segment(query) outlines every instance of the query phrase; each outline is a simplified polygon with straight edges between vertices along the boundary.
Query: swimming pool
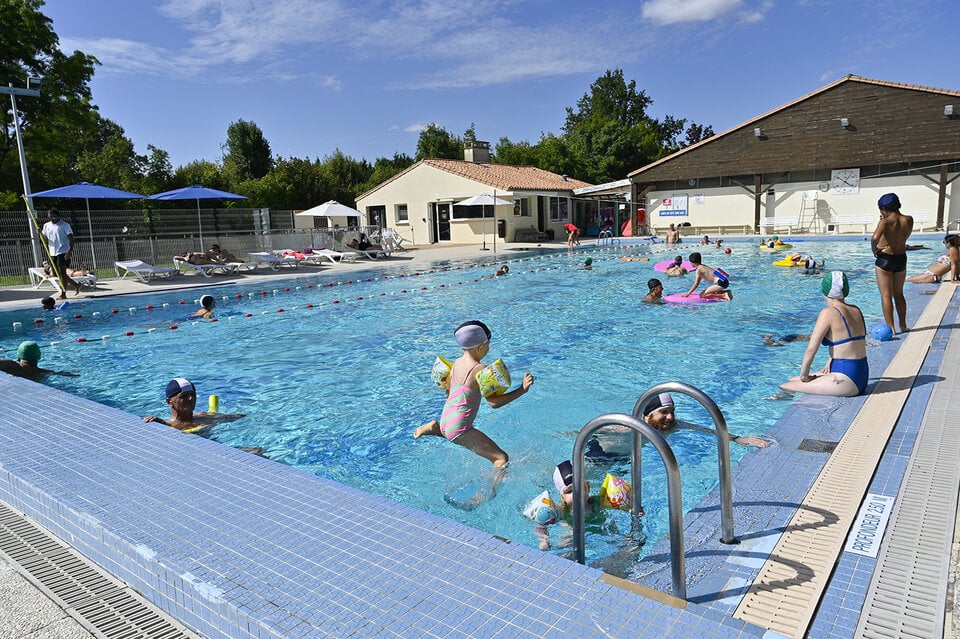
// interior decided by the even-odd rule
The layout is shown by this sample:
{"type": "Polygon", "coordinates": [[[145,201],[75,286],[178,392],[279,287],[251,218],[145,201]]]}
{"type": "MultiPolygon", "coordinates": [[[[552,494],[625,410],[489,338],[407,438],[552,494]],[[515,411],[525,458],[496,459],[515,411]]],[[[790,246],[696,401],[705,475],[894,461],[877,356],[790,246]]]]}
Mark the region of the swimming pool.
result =
{"type": "MultiPolygon", "coordinates": [[[[731,304],[649,306],[640,303],[654,262],[675,253],[654,253],[650,262],[619,260],[624,254],[645,255],[665,248],[644,246],[593,252],[594,268],[579,269],[586,252],[512,260],[510,277],[489,278],[495,267],[471,268],[471,262],[441,263],[420,274],[398,267],[347,275],[328,272],[307,278],[217,288],[219,322],[185,322],[199,291],[173,292],[82,303],[34,326],[35,312],[4,313],[1,342],[8,350],[27,337],[45,345],[43,362],[47,367],[82,371],[79,378],[51,378],[50,385],[141,415],[167,415],[161,389],[172,376],[187,376],[198,384],[201,400],[211,393],[221,396],[221,411],[246,413],[247,418],[217,426],[210,436],[228,445],[263,446],[272,459],[367,490],[534,547],[538,542],[520,509],[542,489],[552,489],[552,467],[570,455],[575,431],[602,412],[629,412],[638,396],[653,383],[678,380],[699,387],[716,400],[736,435],[761,434],[780,417],[790,401],[773,399],[779,382],[797,372],[805,342],[774,349],[763,345],[762,335],[807,332],[822,304],[818,278],[769,265],[777,258],[750,245],[731,242],[731,255],[707,247],[703,261],[731,273],[736,299],[731,304]],[[511,454],[511,468],[497,498],[471,512],[454,509],[444,501],[444,493],[485,470],[487,463],[440,439],[412,441],[412,429],[441,410],[443,395],[428,378],[436,354],[456,355],[452,328],[472,317],[485,320],[494,332],[489,359],[503,356],[517,379],[527,369],[538,379],[528,395],[500,410],[483,407],[477,424],[511,454]]],[[[863,309],[870,327],[881,317],[867,241],[798,242],[797,248],[848,272],[852,285],[851,300],[863,309]]],[[[685,507],[692,507],[716,482],[715,444],[701,434],[682,432],[670,437],[682,466],[685,507]]],[[[646,534],[654,539],[667,532],[662,466],[651,456],[645,465],[646,534]]],[[[590,556],[607,556],[620,548],[616,535],[592,535],[590,556]]],[[[691,422],[707,423],[705,414],[680,401],[677,414],[691,422]]],[[[628,476],[622,465],[590,467],[595,488],[606,471],[628,476]]],[[[911,272],[933,260],[933,250],[912,258],[911,272]]],[[[677,281],[663,277],[668,292],[683,290],[690,277],[677,281]]],[[[731,447],[734,463],[746,452],[739,446],[731,447]]],[[[610,520],[623,531],[622,516],[610,520]]]]}

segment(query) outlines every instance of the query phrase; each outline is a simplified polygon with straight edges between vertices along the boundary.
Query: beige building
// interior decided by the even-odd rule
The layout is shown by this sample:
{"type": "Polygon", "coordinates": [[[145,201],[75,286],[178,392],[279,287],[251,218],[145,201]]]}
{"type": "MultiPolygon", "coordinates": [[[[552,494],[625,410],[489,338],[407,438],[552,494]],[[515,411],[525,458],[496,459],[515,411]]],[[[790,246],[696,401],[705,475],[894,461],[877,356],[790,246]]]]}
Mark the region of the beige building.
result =
{"type": "Polygon", "coordinates": [[[886,192],[897,192],[905,213],[914,215],[916,230],[943,229],[960,222],[960,192],[956,187],[960,171],[960,92],[881,81],[849,75],[816,91],[630,173],[629,178],[633,184],[632,200],[644,206],[648,225],[661,232],[671,224],[690,224],[695,232],[865,232],[873,230],[877,219],[877,199],[886,192]]]}
{"type": "Polygon", "coordinates": [[[585,182],[532,167],[490,164],[489,143],[478,141],[465,150],[465,160],[424,159],[358,197],[356,201],[357,209],[365,215],[363,224],[393,228],[404,238],[416,244],[451,243],[465,244],[492,243],[496,234],[498,241],[534,241],[551,237],[564,237],[563,225],[572,222],[581,226],[588,217],[591,203],[573,200],[573,190],[590,185],[585,182]],[[487,205],[464,206],[457,204],[477,195],[496,197],[502,203],[487,205]]]}

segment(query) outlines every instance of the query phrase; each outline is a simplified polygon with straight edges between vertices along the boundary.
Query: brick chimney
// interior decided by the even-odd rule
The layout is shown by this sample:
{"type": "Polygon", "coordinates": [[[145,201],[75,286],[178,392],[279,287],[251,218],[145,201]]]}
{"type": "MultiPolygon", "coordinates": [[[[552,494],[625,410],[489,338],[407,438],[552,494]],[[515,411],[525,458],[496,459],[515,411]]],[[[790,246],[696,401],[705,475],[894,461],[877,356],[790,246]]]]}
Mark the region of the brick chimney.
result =
{"type": "Polygon", "coordinates": [[[480,164],[486,164],[490,163],[490,146],[489,142],[476,140],[478,141],[466,141],[464,145],[464,160],[470,162],[480,164]]]}

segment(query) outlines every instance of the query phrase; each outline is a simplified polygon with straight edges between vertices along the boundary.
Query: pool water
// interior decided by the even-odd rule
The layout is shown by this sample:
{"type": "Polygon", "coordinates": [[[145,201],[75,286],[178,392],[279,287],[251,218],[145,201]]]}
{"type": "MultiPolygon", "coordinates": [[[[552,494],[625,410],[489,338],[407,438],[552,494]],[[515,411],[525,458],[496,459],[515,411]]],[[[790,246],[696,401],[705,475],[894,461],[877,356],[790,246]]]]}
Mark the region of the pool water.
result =
{"type": "MultiPolygon", "coordinates": [[[[702,261],[730,273],[734,302],[653,306],[640,303],[650,277],[663,279],[667,293],[687,290],[693,277],[671,278],[653,272],[653,263],[698,249],[689,244],[668,253],[663,245],[640,245],[541,255],[510,253],[498,257],[512,266],[510,276],[491,278],[495,263],[438,262],[416,273],[408,266],[392,265],[348,275],[332,269],[312,275],[257,283],[80,302],[35,324],[36,311],[6,312],[0,324],[1,343],[8,352],[23,339],[34,339],[44,346],[44,367],[82,372],[80,377],[50,377],[49,385],[139,415],[169,416],[162,390],[171,377],[188,377],[197,384],[200,411],[211,393],[220,396],[220,411],[247,416],[212,428],[211,438],[232,446],[262,446],[268,458],[536,547],[537,539],[521,511],[544,488],[558,499],[551,477],[555,464],[570,457],[576,432],[593,417],[610,412],[630,412],[640,394],[655,383],[682,380],[713,397],[736,435],[763,435],[793,401],[779,394],[777,384],[798,372],[805,341],[769,348],[761,336],[809,332],[823,303],[818,276],[805,276],[802,270],[770,266],[778,257],[749,244],[730,241],[731,255],[706,246],[702,261]],[[503,358],[518,383],[526,370],[537,378],[529,393],[499,411],[483,405],[476,425],[511,455],[511,465],[495,498],[469,512],[450,506],[443,496],[488,472],[489,463],[440,438],[411,439],[415,426],[439,416],[445,395],[429,380],[435,355],[458,356],[452,329],[467,319],[482,319],[494,332],[488,359],[503,358]],[[217,322],[187,319],[202,292],[218,296],[217,322]],[[625,255],[651,257],[650,262],[620,260],[625,255]],[[594,257],[592,270],[579,268],[587,255],[594,257]]],[[[829,268],[846,270],[851,282],[850,301],[863,309],[869,328],[882,320],[868,241],[797,241],[795,249],[826,260],[829,268]]],[[[715,440],[686,430],[670,437],[680,463],[685,509],[692,507],[717,484],[715,440]]],[[[643,538],[658,539],[668,531],[664,469],[649,445],[645,449],[643,538]]],[[[630,525],[626,512],[600,516],[588,539],[588,556],[598,562],[637,555],[636,542],[620,538],[630,525]]],[[[596,492],[606,471],[629,479],[628,464],[588,464],[589,478],[596,492]]],[[[678,396],[678,418],[709,426],[707,414],[688,398],[678,396]]],[[[934,259],[934,251],[919,251],[911,259],[911,274],[934,259]]],[[[570,532],[561,525],[551,527],[555,543],[570,532]]],[[[734,464],[747,452],[743,447],[730,446],[734,464]]],[[[827,359],[823,348],[816,365],[827,359]]]]}

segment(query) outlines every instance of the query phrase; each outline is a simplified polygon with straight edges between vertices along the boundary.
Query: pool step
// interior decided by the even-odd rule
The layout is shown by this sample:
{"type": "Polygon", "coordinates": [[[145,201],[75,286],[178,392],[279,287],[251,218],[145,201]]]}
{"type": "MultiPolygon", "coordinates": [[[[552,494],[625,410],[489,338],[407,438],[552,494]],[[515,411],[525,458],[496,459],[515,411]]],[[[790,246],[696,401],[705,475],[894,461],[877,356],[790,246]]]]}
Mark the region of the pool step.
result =
{"type": "Polygon", "coordinates": [[[921,315],[913,330],[903,338],[904,342],[852,422],[845,435],[832,454],[734,614],[735,618],[767,628],[788,637],[800,638],[805,636],[881,456],[908,397],[911,385],[903,382],[916,376],[952,296],[954,287],[945,286],[940,288],[921,315]]]}

